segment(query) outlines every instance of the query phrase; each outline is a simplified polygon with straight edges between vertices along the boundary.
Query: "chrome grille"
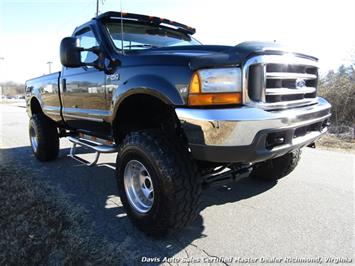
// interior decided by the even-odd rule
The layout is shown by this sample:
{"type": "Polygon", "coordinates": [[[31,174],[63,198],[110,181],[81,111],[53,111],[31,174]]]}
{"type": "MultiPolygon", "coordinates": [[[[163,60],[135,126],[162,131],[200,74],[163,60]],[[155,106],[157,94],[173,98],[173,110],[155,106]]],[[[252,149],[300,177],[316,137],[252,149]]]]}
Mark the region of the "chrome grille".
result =
{"type": "Polygon", "coordinates": [[[316,97],[318,77],[318,68],[315,61],[296,57],[284,56],[273,56],[259,56],[251,59],[244,65],[244,87],[246,96],[244,97],[245,103],[259,106],[265,109],[283,109],[308,105],[312,104],[316,102],[316,97]]]}

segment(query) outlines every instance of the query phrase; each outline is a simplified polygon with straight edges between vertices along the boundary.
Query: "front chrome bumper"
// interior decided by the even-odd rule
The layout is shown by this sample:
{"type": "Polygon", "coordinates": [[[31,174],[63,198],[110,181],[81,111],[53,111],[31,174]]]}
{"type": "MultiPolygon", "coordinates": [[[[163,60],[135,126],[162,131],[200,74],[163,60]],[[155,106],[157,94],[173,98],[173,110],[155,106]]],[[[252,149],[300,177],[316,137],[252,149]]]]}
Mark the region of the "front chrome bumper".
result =
{"type": "Polygon", "coordinates": [[[330,104],[324,99],[319,97],[317,104],[305,107],[278,111],[268,111],[258,108],[245,106],[239,108],[217,109],[202,109],[176,108],[175,110],[189,143],[192,154],[196,159],[201,160],[217,162],[257,162],[280,156],[290,151],[307,145],[313,142],[327,131],[327,122],[330,115],[330,104]],[[274,137],[278,139],[277,145],[269,145],[274,137]]]}

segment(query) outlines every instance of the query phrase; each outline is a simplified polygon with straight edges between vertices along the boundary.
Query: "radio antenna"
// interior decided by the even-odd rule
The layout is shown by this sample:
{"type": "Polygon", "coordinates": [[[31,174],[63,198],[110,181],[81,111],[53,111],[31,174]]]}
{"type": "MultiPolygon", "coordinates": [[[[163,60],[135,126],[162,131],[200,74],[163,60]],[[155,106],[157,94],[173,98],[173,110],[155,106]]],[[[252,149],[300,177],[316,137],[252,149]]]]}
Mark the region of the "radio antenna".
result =
{"type": "Polygon", "coordinates": [[[121,50],[123,55],[124,55],[124,51],[123,38],[123,23],[122,8],[122,0],[120,0],[120,8],[121,24],[121,50]]]}

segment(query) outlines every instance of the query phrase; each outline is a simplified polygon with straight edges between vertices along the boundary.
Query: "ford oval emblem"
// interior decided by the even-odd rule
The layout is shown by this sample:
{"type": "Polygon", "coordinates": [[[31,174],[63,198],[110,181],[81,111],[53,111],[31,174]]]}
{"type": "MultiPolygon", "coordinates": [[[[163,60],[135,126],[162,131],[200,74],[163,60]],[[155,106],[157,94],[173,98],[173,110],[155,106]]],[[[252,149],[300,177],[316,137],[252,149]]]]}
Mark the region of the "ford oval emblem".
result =
{"type": "Polygon", "coordinates": [[[295,84],[297,89],[304,88],[306,85],[306,81],[303,79],[299,78],[297,79],[295,84]]]}

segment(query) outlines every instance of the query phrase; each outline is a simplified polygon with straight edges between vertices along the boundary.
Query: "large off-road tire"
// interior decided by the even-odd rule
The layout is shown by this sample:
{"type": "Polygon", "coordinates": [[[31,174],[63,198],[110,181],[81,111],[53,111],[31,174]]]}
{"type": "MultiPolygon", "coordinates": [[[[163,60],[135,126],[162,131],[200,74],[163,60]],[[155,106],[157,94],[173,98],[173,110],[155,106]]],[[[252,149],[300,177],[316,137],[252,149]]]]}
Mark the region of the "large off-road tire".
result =
{"type": "Polygon", "coordinates": [[[34,154],[38,160],[43,161],[48,161],[53,160],[58,157],[59,149],[59,138],[57,129],[53,122],[48,119],[44,114],[34,114],[31,118],[29,124],[29,134],[31,146],[34,154]]]}
{"type": "Polygon", "coordinates": [[[300,158],[301,151],[298,149],[279,157],[263,162],[255,164],[254,168],[251,173],[251,177],[253,177],[264,180],[271,180],[269,181],[277,180],[287,175],[293,171],[296,167],[300,158]]]}
{"type": "Polygon", "coordinates": [[[116,173],[121,200],[126,210],[129,217],[138,228],[147,234],[156,237],[163,236],[182,228],[194,220],[198,213],[201,190],[201,180],[196,167],[188,154],[179,143],[176,138],[167,138],[161,131],[146,130],[128,133],[120,147],[117,157],[116,173]]]}

